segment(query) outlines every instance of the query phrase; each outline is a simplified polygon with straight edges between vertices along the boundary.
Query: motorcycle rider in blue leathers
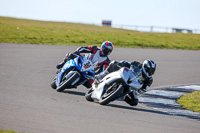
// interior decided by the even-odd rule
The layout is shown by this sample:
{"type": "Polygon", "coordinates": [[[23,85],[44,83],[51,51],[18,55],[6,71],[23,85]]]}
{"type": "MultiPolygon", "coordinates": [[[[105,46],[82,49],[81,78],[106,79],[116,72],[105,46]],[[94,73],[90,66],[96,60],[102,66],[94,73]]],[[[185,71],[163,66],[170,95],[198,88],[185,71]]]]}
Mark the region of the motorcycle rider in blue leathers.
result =
{"type": "MultiPolygon", "coordinates": [[[[118,70],[122,67],[126,67],[131,68],[138,67],[142,72],[142,76],[141,80],[142,82],[142,86],[139,90],[140,93],[144,93],[151,85],[153,81],[152,75],[153,75],[156,69],[156,63],[154,63],[154,61],[147,59],[141,64],[140,62],[136,61],[131,62],[131,63],[127,61],[122,61],[118,62],[116,61],[112,61],[106,69],[105,71],[95,76],[95,77],[97,80],[98,83],[98,80],[103,78],[105,76],[110,73],[118,70]],[[134,67],[131,66],[133,65],[134,67]]],[[[134,89],[134,91],[128,94],[123,98],[122,99],[131,106],[136,106],[138,104],[138,100],[137,93],[134,89]]]]}
{"type": "MultiPolygon", "coordinates": [[[[73,59],[80,55],[82,53],[88,53],[89,55],[89,61],[90,59],[92,63],[98,62],[97,63],[95,67],[95,73],[98,74],[104,71],[108,66],[110,62],[109,54],[112,52],[113,48],[113,44],[109,41],[104,41],[106,42],[103,42],[100,48],[96,46],[82,46],[78,48],[73,52],[75,53],[67,53],[65,58],[63,59],[65,60],[56,66],[58,70],[59,69],[62,68],[67,61],[71,59],[73,59]]],[[[94,82],[94,79],[90,79],[82,85],[86,86],[84,87],[90,88],[92,83],[94,82]]]]}

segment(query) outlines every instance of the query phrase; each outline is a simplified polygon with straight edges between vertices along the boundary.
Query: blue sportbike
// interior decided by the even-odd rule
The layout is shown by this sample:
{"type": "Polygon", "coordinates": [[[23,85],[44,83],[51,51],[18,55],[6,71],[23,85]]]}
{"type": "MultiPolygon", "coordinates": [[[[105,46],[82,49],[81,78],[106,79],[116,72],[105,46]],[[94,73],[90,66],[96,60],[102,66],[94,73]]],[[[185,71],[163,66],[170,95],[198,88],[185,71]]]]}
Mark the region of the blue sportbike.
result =
{"type": "Polygon", "coordinates": [[[82,55],[79,56],[66,62],[64,66],[56,73],[58,73],[56,77],[53,80],[51,84],[51,87],[55,89],[59,92],[61,92],[66,89],[75,88],[78,86],[83,84],[90,79],[93,79],[95,75],[94,69],[94,65],[96,65],[89,60],[88,60],[86,56],[82,55]]]}

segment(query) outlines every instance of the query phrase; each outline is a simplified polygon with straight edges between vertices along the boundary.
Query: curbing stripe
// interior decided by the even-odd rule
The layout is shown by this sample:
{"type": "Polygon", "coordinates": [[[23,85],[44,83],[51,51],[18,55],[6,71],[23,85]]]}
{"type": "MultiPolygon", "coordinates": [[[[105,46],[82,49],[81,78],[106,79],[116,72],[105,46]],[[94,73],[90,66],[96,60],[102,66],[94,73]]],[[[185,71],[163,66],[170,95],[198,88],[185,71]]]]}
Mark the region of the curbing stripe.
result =
{"type": "Polygon", "coordinates": [[[176,101],[178,98],[187,93],[189,93],[195,91],[200,90],[200,85],[191,85],[187,86],[172,87],[160,88],[161,89],[156,88],[152,89],[147,92],[139,97],[139,101],[143,104],[154,109],[174,115],[185,116],[197,119],[200,119],[200,113],[197,113],[186,109],[182,107],[176,101]]]}

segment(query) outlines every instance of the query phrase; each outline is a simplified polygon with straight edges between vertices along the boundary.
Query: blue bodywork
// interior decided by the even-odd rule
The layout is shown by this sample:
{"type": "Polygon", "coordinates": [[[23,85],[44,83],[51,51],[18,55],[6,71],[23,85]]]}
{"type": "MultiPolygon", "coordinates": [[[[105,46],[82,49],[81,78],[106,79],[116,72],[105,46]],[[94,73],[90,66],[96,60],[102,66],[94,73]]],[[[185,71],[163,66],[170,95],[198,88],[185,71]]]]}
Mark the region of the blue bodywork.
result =
{"type": "MultiPolygon", "coordinates": [[[[83,58],[82,56],[79,56],[73,59],[71,59],[65,63],[65,64],[61,70],[58,74],[56,80],[56,86],[59,86],[62,81],[63,77],[62,79],[64,72],[65,74],[65,71],[71,68],[72,70],[70,71],[76,71],[81,75],[81,79],[79,80],[78,85],[80,85],[84,83],[89,79],[93,77],[94,77],[95,74],[94,69],[82,69],[83,65],[84,65],[83,58]]],[[[68,88],[72,88],[75,86],[71,86],[68,88]]],[[[77,84],[76,85],[77,87],[77,84]]]]}

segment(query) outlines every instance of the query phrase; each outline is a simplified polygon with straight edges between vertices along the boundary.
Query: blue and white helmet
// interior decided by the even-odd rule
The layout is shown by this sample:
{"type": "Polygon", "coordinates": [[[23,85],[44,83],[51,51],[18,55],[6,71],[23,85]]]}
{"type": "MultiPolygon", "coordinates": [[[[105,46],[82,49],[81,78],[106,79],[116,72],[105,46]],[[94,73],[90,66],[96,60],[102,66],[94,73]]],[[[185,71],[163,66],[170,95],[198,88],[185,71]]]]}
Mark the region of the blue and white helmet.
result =
{"type": "Polygon", "coordinates": [[[142,65],[142,68],[144,73],[147,77],[151,77],[155,72],[156,68],[156,63],[154,63],[154,61],[148,59],[144,61],[142,65]]]}

